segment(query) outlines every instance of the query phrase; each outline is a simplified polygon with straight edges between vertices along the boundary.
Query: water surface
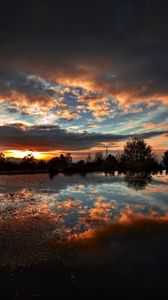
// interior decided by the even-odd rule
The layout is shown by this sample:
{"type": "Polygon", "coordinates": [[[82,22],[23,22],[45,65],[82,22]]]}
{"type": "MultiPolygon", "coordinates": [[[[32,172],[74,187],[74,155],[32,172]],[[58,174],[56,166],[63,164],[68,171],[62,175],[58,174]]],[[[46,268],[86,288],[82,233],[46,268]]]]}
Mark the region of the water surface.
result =
{"type": "Polygon", "coordinates": [[[28,265],[49,259],[56,256],[59,257],[53,242],[70,242],[76,240],[83,240],[92,239],[97,232],[101,231],[108,226],[116,226],[116,224],[126,224],[137,218],[146,218],[147,220],[168,221],[168,177],[164,174],[133,177],[127,176],[106,176],[102,173],[95,173],[84,176],[77,175],[69,176],[60,174],[51,179],[48,174],[26,175],[6,175],[0,176],[0,264],[4,266],[10,265],[15,266],[22,265],[28,265]]]}

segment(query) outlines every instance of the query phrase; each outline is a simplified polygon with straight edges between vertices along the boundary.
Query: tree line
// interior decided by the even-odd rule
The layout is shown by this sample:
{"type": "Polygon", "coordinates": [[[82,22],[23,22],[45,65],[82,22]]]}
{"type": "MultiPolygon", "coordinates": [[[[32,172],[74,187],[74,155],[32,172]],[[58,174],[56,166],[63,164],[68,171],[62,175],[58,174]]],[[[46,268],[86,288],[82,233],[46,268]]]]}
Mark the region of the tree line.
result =
{"type": "Polygon", "coordinates": [[[134,172],[155,172],[164,170],[164,169],[168,171],[168,151],[165,151],[160,162],[158,162],[157,158],[154,153],[151,146],[146,143],[143,139],[138,138],[134,138],[127,141],[122,152],[115,155],[110,154],[103,156],[103,151],[98,151],[93,156],[90,152],[85,160],[73,161],[71,154],[69,152],[65,155],[62,154],[53,158],[46,162],[43,160],[36,160],[31,152],[27,155],[19,162],[14,162],[7,158],[6,159],[4,153],[0,153],[0,171],[25,171],[34,172],[43,171],[48,172],[51,174],[55,174],[61,172],[92,172],[96,171],[113,172],[117,171],[121,173],[129,171],[134,172]]]}

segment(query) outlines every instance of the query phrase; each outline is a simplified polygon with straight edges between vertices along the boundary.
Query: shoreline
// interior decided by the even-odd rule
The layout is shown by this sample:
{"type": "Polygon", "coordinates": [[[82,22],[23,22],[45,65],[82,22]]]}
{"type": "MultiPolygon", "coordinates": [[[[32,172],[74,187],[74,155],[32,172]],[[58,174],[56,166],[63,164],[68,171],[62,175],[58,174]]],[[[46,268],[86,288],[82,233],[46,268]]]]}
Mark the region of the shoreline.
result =
{"type": "MultiPolygon", "coordinates": [[[[151,172],[143,171],[129,171],[129,170],[125,172],[118,172],[118,170],[112,171],[99,170],[87,171],[78,171],[74,172],[70,171],[65,171],[61,170],[57,172],[53,173],[48,170],[12,170],[10,171],[0,171],[0,175],[27,175],[44,174],[48,174],[52,176],[55,176],[61,173],[64,174],[69,175],[78,174],[82,174],[84,175],[88,173],[102,172],[106,174],[112,174],[115,176],[116,171],[117,173],[117,175],[123,174],[127,174],[130,173],[130,175],[133,174],[149,174],[153,175],[156,173],[152,171],[151,172]]],[[[164,170],[163,168],[162,172],[158,171],[157,174],[166,172],[165,168],[164,170]]]]}
{"type": "Polygon", "coordinates": [[[48,173],[49,174],[48,170],[16,170],[14,171],[0,171],[0,175],[22,175],[22,174],[26,175],[39,174],[43,174],[44,172],[44,174],[48,173]]]}

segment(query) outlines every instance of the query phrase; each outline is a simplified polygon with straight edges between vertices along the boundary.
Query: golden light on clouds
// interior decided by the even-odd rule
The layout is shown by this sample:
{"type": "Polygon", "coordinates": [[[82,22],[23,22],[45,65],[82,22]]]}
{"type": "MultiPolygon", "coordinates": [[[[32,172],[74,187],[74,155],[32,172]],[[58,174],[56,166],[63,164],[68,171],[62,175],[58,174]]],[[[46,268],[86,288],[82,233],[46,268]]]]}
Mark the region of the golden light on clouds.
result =
{"type": "Polygon", "coordinates": [[[26,151],[22,150],[8,150],[4,152],[6,158],[7,157],[19,158],[21,159],[30,154],[32,154],[33,155],[35,159],[40,159],[38,160],[45,159],[43,160],[49,159],[53,156],[50,153],[34,151],[24,150],[26,151]]]}
{"type": "Polygon", "coordinates": [[[91,79],[87,77],[81,77],[80,79],[75,76],[74,77],[70,77],[62,76],[63,77],[58,77],[54,80],[57,82],[59,82],[59,84],[60,84],[73,87],[80,87],[85,89],[89,89],[89,90],[94,88],[94,84],[95,85],[92,78],[91,79]]]}

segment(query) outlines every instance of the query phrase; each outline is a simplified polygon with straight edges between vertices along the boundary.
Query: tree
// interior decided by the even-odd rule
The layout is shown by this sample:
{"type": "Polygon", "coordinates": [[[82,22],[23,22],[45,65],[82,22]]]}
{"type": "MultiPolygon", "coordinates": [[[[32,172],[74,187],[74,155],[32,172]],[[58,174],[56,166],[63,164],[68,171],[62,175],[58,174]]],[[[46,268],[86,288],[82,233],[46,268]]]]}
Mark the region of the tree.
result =
{"type": "Polygon", "coordinates": [[[72,164],[72,158],[70,153],[67,153],[65,157],[66,161],[66,167],[70,167],[72,164]]]}
{"type": "Polygon", "coordinates": [[[4,153],[1,152],[0,155],[0,161],[4,161],[5,157],[4,153]]]}
{"type": "Polygon", "coordinates": [[[70,168],[72,165],[72,158],[70,153],[68,153],[64,156],[62,153],[59,157],[55,157],[51,159],[48,163],[49,168],[50,172],[56,172],[63,171],[67,168],[70,168]]]}
{"type": "Polygon", "coordinates": [[[106,169],[112,170],[115,171],[117,165],[117,161],[115,157],[113,155],[109,154],[106,159],[105,161],[105,165],[106,169]]]}
{"type": "Polygon", "coordinates": [[[76,163],[75,164],[76,169],[80,171],[84,171],[85,165],[85,161],[84,160],[80,160],[76,163]]]}
{"type": "Polygon", "coordinates": [[[64,169],[67,167],[67,159],[66,158],[62,153],[59,158],[59,168],[63,170],[64,169]]]}
{"type": "Polygon", "coordinates": [[[121,157],[121,160],[124,161],[126,169],[128,170],[143,171],[147,170],[151,170],[153,165],[155,164],[155,161],[154,156],[152,151],[152,147],[146,143],[143,139],[138,138],[134,138],[131,140],[127,141],[126,145],[124,147],[124,152],[121,157]]]}
{"type": "Polygon", "coordinates": [[[102,151],[99,151],[95,153],[95,162],[97,163],[101,163],[103,159],[103,155],[102,151]]]}
{"type": "Polygon", "coordinates": [[[40,160],[38,163],[38,169],[43,170],[46,168],[46,164],[44,160],[40,160]]]}
{"type": "Polygon", "coordinates": [[[30,164],[34,162],[34,158],[33,154],[29,153],[31,154],[27,154],[24,158],[23,156],[23,162],[26,162],[30,164]]]}
{"type": "Polygon", "coordinates": [[[60,167],[60,161],[59,156],[58,158],[57,156],[53,158],[48,161],[49,172],[52,173],[54,173],[58,171],[60,167]]]}
{"type": "Polygon", "coordinates": [[[36,165],[35,159],[32,153],[31,153],[29,154],[28,154],[24,157],[23,158],[21,162],[21,166],[25,169],[34,169],[36,165]]]}
{"type": "Polygon", "coordinates": [[[166,168],[167,171],[168,169],[168,151],[165,151],[163,157],[162,156],[163,160],[163,163],[166,168]]]}
{"type": "Polygon", "coordinates": [[[86,162],[89,163],[93,160],[92,159],[91,153],[88,153],[88,155],[86,159],[86,162]]]}
{"type": "Polygon", "coordinates": [[[0,170],[4,170],[5,166],[5,157],[4,153],[1,152],[0,155],[0,170]]]}

